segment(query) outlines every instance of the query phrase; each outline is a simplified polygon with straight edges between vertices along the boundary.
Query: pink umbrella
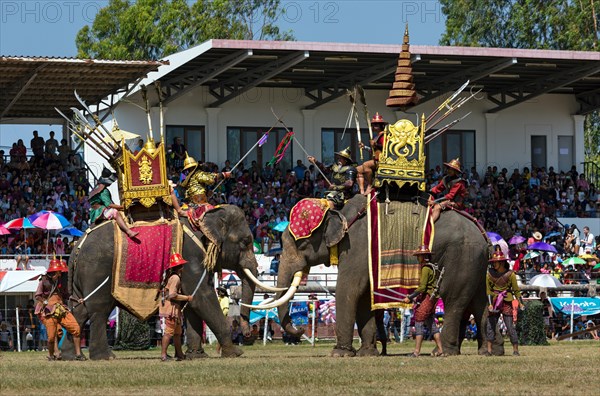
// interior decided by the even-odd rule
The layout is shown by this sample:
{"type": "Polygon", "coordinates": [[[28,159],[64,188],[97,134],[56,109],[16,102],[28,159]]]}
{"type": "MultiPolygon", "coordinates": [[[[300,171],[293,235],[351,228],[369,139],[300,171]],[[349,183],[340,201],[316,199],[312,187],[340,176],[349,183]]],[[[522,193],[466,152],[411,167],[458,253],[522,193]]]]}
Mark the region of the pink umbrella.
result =
{"type": "Polygon", "coordinates": [[[0,235],[6,235],[10,234],[10,232],[4,225],[0,225],[0,235]]]}
{"type": "Polygon", "coordinates": [[[515,235],[507,242],[512,245],[520,244],[526,241],[526,238],[523,237],[518,235],[515,235]]]}

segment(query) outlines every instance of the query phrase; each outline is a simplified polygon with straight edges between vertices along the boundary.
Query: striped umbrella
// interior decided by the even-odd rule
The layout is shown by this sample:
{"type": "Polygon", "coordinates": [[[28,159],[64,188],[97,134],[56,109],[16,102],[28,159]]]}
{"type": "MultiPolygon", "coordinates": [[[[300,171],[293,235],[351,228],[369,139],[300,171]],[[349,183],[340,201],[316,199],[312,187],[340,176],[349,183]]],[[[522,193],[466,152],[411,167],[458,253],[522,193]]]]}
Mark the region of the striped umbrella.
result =
{"type": "Polygon", "coordinates": [[[31,216],[33,225],[43,229],[50,230],[56,230],[65,228],[72,224],[68,221],[65,217],[58,213],[51,211],[44,211],[37,214],[31,216]]]}

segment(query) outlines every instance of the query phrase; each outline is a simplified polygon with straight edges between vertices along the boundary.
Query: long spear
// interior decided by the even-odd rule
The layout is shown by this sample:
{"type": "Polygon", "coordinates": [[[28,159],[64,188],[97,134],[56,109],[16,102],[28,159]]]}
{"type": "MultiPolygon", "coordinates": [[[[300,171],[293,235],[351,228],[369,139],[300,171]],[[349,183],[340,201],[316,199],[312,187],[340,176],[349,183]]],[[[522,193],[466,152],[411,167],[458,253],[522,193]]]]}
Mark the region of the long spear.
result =
{"type": "Polygon", "coordinates": [[[426,121],[426,125],[442,110],[450,104],[468,85],[470,82],[470,80],[467,80],[463,85],[448,98],[431,114],[427,117],[426,121]]]}
{"type": "Polygon", "coordinates": [[[468,113],[462,117],[453,121],[436,131],[429,135],[425,136],[424,140],[424,144],[428,143],[449,129],[453,126],[458,123],[471,114],[471,112],[468,113]]]}
{"type": "MultiPolygon", "coordinates": [[[[106,134],[111,137],[114,143],[119,147],[119,143],[112,135],[104,125],[100,119],[95,115],[83,100],[78,94],[76,90],[75,89],[74,94],[75,96],[78,101],[90,115],[95,122],[97,124],[95,129],[99,128],[103,129],[106,134]]],[[[103,137],[98,129],[98,133],[101,137],[103,137]]]]}
{"type": "MultiPolygon", "coordinates": [[[[283,120],[274,112],[273,108],[271,108],[271,110],[277,120],[284,128],[288,133],[292,133],[291,132],[283,120]]],[[[323,177],[326,182],[330,185],[333,185],[330,181],[325,175],[318,165],[316,168],[323,177]]],[[[308,158],[310,155],[296,138],[292,139],[297,143],[300,148],[305,154],[308,158]]]]}
{"type": "Polygon", "coordinates": [[[145,110],[147,117],[148,126],[149,130],[148,135],[148,140],[153,137],[152,123],[151,118],[149,104],[147,96],[147,87],[143,85],[142,90],[142,95],[145,105],[145,110]]]}
{"type": "MultiPolygon", "coordinates": [[[[274,129],[277,124],[277,121],[264,135],[252,146],[236,164],[231,168],[230,172],[233,172],[234,169],[238,167],[251,152],[258,146],[262,146],[266,141],[268,137],[268,134],[274,129]]],[[[213,189],[213,191],[217,190],[218,187],[222,184],[225,179],[222,179],[213,189]]]]}
{"type": "Polygon", "coordinates": [[[363,106],[366,120],[368,124],[369,134],[371,141],[373,138],[373,133],[370,116],[366,102],[366,99],[364,90],[362,86],[358,85],[357,86],[358,93],[359,95],[359,99],[361,102],[363,106]]]}
{"type": "MultiPolygon", "coordinates": [[[[67,128],[72,132],[80,139],[84,142],[84,144],[86,139],[79,134],[74,128],[69,125],[71,125],[75,126],[70,119],[57,108],[55,106],[55,110],[67,121],[67,128]]],[[[94,146],[96,145],[92,145],[88,144],[92,149],[104,159],[108,161],[108,158],[106,157],[106,153],[100,152],[101,151],[94,146]]]]}
{"type": "Polygon", "coordinates": [[[160,134],[161,142],[164,142],[164,115],[163,100],[163,96],[162,91],[160,85],[160,81],[155,81],[155,86],[157,93],[159,102],[160,116],[160,134]]]}
{"type": "Polygon", "coordinates": [[[355,98],[356,92],[356,88],[355,86],[354,93],[349,90],[347,90],[347,94],[353,107],[354,111],[354,115],[357,132],[357,136],[359,144],[360,159],[363,160],[362,143],[360,127],[358,111],[356,107],[355,98]]]}
{"type": "Polygon", "coordinates": [[[431,125],[426,125],[425,133],[426,133],[436,125],[438,124],[446,118],[453,112],[469,101],[471,99],[476,96],[480,91],[481,93],[481,89],[467,97],[463,98],[462,98],[449,108],[443,115],[443,116],[434,121],[431,125]]]}
{"type": "Polygon", "coordinates": [[[105,144],[101,143],[103,138],[98,129],[93,127],[92,125],[88,123],[85,117],[79,110],[75,108],[71,108],[76,118],[78,119],[79,123],[83,128],[81,132],[85,138],[90,140],[98,149],[103,151],[110,158],[114,157],[114,152],[112,153],[107,149],[105,144]],[[89,133],[85,132],[85,128],[89,129],[89,133]]]}

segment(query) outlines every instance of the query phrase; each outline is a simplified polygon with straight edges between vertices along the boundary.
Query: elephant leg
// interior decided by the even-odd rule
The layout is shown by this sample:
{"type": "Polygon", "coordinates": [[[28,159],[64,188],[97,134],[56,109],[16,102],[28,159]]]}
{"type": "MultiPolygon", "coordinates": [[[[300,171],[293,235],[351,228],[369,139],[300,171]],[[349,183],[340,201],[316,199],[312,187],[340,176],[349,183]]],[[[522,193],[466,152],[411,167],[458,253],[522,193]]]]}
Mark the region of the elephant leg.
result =
{"type": "Polygon", "coordinates": [[[460,345],[459,341],[460,327],[462,322],[463,316],[466,311],[466,305],[462,301],[446,302],[445,309],[443,330],[441,333],[442,345],[445,355],[456,355],[460,354],[460,345]]]}
{"type": "MultiPolygon", "coordinates": [[[[356,316],[356,319],[359,335],[361,339],[361,346],[356,354],[359,356],[378,356],[379,354],[376,344],[378,328],[380,325],[382,337],[386,336],[383,321],[383,312],[380,313],[380,317],[377,316],[375,311],[371,311],[370,296],[367,292],[360,299],[356,316]]],[[[386,345],[386,339],[382,339],[382,355],[387,354],[386,345]]]]}
{"type": "Polygon", "coordinates": [[[109,347],[108,342],[106,326],[110,313],[113,307],[111,303],[109,310],[98,310],[90,315],[90,332],[89,355],[91,360],[108,360],[115,359],[116,357],[109,347]]]}
{"type": "Polygon", "coordinates": [[[475,298],[471,305],[470,310],[474,316],[477,326],[477,330],[476,337],[478,345],[478,354],[485,354],[487,351],[487,346],[484,341],[485,339],[485,325],[484,314],[486,310],[486,305],[485,298],[484,297],[480,298],[475,298]]]}
{"type": "MultiPolygon", "coordinates": [[[[74,360],[76,356],[75,350],[75,346],[71,334],[68,334],[63,342],[61,350],[61,356],[63,360],[74,360]]],[[[83,304],[81,304],[71,310],[80,328],[83,334],[84,323],[88,320],[89,316],[87,310],[83,304]]]]}
{"type": "Polygon", "coordinates": [[[203,328],[203,321],[193,310],[185,311],[185,316],[187,320],[186,334],[188,349],[186,352],[186,359],[208,358],[210,356],[204,352],[202,345],[201,335],[203,328]]]}
{"type": "Polygon", "coordinates": [[[215,293],[210,285],[206,290],[202,290],[202,294],[194,299],[190,304],[191,308],[195,311],[196,315],[203,318],[208,326],[215,335],[221,347],[221,357],[237,357],[244,353],[238,346],[234,345],[231,339],[231,332],[226,320],[222,312],[215,293]]]}
{"type": "MultiPolygon", "coordinates": [[[[336,328],[337,342],[331,354],[332,357],[339,357],[356,356],[356,351],[352,346],[353,340],[355,319],[357,314],[358,300],[358,291],[349,287],[338,287],[336,293],[336,328]]],[[[338,285],[345,284],[353,284],[346,282],[338,276],[338,285]]]]}

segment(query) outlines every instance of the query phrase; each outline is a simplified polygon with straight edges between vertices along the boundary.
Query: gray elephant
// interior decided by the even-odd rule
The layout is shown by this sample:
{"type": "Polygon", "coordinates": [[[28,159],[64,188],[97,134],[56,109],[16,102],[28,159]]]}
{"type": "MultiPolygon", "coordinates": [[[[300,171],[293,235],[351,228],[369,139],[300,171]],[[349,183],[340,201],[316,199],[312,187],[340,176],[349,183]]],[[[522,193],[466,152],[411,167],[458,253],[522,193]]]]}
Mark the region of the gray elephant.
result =
{"type": "MultiPolygon", "coordinates": [[[[252,302],[255,286],[247,275],[256,278],[257,264],[253,251],[253,237],[248,226],[243,212],[237,206],[225,205],[217,209],[206,213],[203,219],[206,229],[210,230],[211,237],[220,249],[217,265],[229,268],[233,267],[242,269],[238,273],[242,279],[243,284],[242,301],[252,302]]],[[[104,226],[95,231],[83,244],[78,252],[71,256],[69,263],[69,291],[77,297],[87,297],[112,272],[114,243],[113,226],[104,226]]],[[[185,315],[190,325],[198,332],[202,332],[202,319],[206,322],[222,346],[222,357],[233,357],[241,355],[242,351],[231,342],[230,329],[222,313],[214,289],[212,272],[208,271],[205,275],[196,294],[185,310],[185,315]]],[[[90,338],[89,351],[91,359],[108,359],[115,358],[107,343],[106,324],[109,314],[118,303],[111,294],[111,288],[109,284],[100,289],[83,304],[75,307],[72,311],[81,327],[88,319],[90,323],[90,338]]],[[[190,236],[184,233],[182,256],[187,260],[182,276],[182,286],[184,294],[191,294],[205,271],[203,264],[204,254],[190,236]]],[[[63,346],[63,358],[68,359],[74,357],[72,341],[63,346]]],[[[205,237],[201,232],[194,232],[195,237],[201,240],[205,237]]],[[[241,313],[247,322],[250,311],[246,310],[241,313]]],[[[181,219],[182,223],[191,229],[187,219],[181,219]]]]}
{"type": "MultiPolygon", "coordinates": [[[[367,216],[359,217],[354,221],[357,215],[365,210],[367,199],[362,195],[357,195],[348,201],[341,211],[329,211],[320,227],[309,238],[295,241],[288,229],[283,235],[283,246],[278,275],[278,287],[290,288],[285,295],[279,294],[277,300],[270,305],[279,307],[279,318],[284,329],[291,334],[301,334],[303,329],[295,329],[290,320],[287,301],[296,290],[301,272],[308,272],[312,266],[324,263],[329,264],[329,247],[339,243],[339,264],[336,291],[336,322],[337,342],[331,356],[377,355],[376,340],[375,312],[371,310],[368,262],[367,216]],[[357,351],[351,346],[355,322],[361,339],[361,348],[357,351]]],[[[448,211],[442,213],[435,225],[435,236],[433,248],[433,261],[446,268],[439,291],[445,305],[444,328],[442,334],[442,343],[445,353],[452,355],[459,354],[469,314],[474,314],[479,329],[483,329],[483,317],[486,307],[485,280],[489,247],[476,225],[456,212],[448,211]]],[[[482,347],[482,337],[478,334],[478,345],[482,347]]]]}

